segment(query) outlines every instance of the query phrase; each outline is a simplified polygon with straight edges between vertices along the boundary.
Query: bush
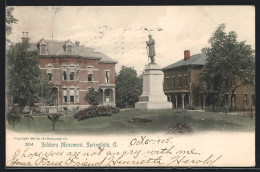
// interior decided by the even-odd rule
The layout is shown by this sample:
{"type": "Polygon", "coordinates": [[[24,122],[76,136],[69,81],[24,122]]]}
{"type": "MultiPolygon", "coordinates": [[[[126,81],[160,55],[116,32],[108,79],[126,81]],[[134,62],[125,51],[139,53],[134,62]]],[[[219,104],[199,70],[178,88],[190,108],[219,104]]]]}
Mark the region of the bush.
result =
{"type": "Polygon", "coordinates": [[[7,120],[9,125],[13,125],[11,126],[14,127],[15,123],[19,123],[21,119],[21,115],[19,111],[19,109],[15,108],[11,109],[7,112],[7,120]]]}
{"type": "Polygon", "coordinates": [[[82,110],[77,112],[77,113],[74,114],[74,118],[78,120],[78,121],[94,117],[103,116],[111,116],[113,112],[114,113],[118,113],[119,111],[119,109],[115,107],[109,106],[101,106],[91,105],[91,106],[82,110]]]}

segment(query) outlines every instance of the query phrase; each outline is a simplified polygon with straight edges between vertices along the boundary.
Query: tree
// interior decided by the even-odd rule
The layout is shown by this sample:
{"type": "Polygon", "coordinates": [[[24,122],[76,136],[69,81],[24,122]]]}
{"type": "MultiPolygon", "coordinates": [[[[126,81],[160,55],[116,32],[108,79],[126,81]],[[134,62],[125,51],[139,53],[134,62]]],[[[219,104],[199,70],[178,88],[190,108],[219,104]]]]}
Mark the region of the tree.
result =
{"type": "Polygon", "coordinates": [[[6,91],[8,95],[14,98],[14,100],[18,101],[19,106],[23,107],[26,105],[28,105],[35,100],[35,94],[37,90],[37,84],[39,83],[41,74],[40,70],[38,66],[37,53],[36,51],[29,51],[29,44],[27,43],[18,43],[14,45],[12,45],[9,47],[6,55],[7,59],[7,80],[6,78],[7,83],[7,87],[6,91]]]}
{"type": "MultiPolygon", "coordinates": [[[[12,13],[13,13],[14,8],[12,7],[7,7],[6,10],[6,36],[10,35],[12,32],[12,24],[17,23],[18,20],[15,18],[14,17],[12,13]]],[[[6,42],[8,43],[11,41],[7,39],[6,38],[6,42]]]]}
{"type": "Polygon", "coordinates": [[[120,71],[118,75],[116,77],[116,94],[117,106],[130,106],[134,107],[134,105],[138,100],[142,92],[142,78],[137,76],[137,73],[135,69],[131,67],[122,66],[120,71]]]}
{"type": "Polygon", "coordinates": [[[93,87],[92,86],[89,90],[89,91],[86,96],[86,99],[90,105],[96,105],[100,104],[101,100],[101,96],[99,91],[95,91],[93,87]]]}
{"type": "Polygon", "coordinates": [[[255,77],[255,69],[254,52],[251,47],[251,45],[247,45],[245,41],[239,42],[237,40],[237,34],[235,31],[231,31],[228,33],[225,32],[225,24],[220,24],[217,28],[209,40],[210,47],[203,48],[202,52],[206,54],[208,58],[207,57],[206,63],[202,70],[201,75],[202,80],[206,83],[208,93],[209,92],[214,92],[217,98],[216,105],[220,105],[224,99],[224,95],[228,93],[233,96],[234,93],[237,88],[244,85],[249,85],[254,87],[255,77]]]}
{"type": "Polygon", "coordinates": [[[43,102],[44,106],[49,105],[53,105],[54,103],[55,97],[56,95],[53,84],[49,82],[49,80],[47,76],[45,76],[37,83],[36,87],[36,91],[34,95],[37,101],[38,99],[42,104],[43,102]]]}
{"type": "Polygon", "coordinates": [[[48,116],[48,119],[52,121],[52,126],[54,132],[56,122],[58,121],[59,117],[59,115],[57,114],[53,114],[50,116],[48,116]]]}

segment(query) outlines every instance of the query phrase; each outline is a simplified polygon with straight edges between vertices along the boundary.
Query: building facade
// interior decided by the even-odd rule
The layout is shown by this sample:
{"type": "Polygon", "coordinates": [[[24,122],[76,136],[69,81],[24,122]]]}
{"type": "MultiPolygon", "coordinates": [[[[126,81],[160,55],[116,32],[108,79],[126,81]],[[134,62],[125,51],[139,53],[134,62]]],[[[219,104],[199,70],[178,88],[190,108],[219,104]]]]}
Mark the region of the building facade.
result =
{"type": "MultiPolygon", "coordinates": [[[[101,95],[101,104],[115,106],[115,66],[117,62],[101,52],[95,52],[93,48],[85,47],[81,45],[78,41],[74,43],[69,40],[65,41],[54,41],[42,39],[35,43],[30,43],[30,50],[35,50],[39,52],[39,67],[43,73],[55,87],[56,96],[55,105],[61,108],[67,107],[67,109],[71,109],[80,107],[84,107],[89,105],[86,99],[86,96],[90,88],[94,88],[94,90],[99,91],[101,95]]],[[[27,33],[23,35],[22,42],[29,41],[27,33]]]]}
{"type": "MultiPolygon", "coordinates": [[[[205,91],[205,84],[201,81],[200,76],[201,70],[205,64],[207,57],[204,53],[190,56],[190,51],[185,49],[184,54],[184,59],[163,68],[162,70],[164,73],[164,82],[163,89],[168,98],[168,101],[171,101],[173,108],[185,108],[189,105],[194,106],[198,108],[203,108],[212,106],[213,104],[214,93],[210,93],[205,91]]],[[[230,108],[235,109],[250,109],[255,107],[255,91],[251,87],[247,86],[239,86],[235,91],[233,95],[227,94],[225,96],[225,102],[230,108]]],[[[236,86],[235,82],[239,82],[239,80],[234,80],[234,87],[236,86]]]]}

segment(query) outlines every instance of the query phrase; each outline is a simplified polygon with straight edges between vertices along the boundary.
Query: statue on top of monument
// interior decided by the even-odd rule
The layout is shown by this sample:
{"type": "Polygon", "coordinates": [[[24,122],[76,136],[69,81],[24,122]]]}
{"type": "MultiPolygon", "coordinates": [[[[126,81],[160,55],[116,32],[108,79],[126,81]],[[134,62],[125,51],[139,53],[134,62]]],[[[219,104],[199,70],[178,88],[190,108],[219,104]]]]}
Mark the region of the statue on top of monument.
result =
{"type": "Polygon", "coordinates": [[[155,54],[155,50],[154,46],[155,42],[153,38],[152,40],[152,35],[149,34],[148,37],[149,37],[149,41],[146,41],[147,47],[149,47],[148,57],[150,57],[152,65],[153,64],[155,64],[155,59],[154,58],[155,54]]]}

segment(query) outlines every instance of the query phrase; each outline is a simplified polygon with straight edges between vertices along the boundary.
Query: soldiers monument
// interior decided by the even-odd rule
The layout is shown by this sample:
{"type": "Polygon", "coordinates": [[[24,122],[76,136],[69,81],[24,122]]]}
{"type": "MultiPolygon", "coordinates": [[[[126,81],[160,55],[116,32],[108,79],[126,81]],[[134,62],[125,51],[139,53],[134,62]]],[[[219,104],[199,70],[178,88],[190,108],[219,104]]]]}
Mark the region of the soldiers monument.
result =
{"type": "Polygon", "coordinates": [[[135,103],[135,108],[138,109],[168,109],[172,108],[172,104],[171,102],[167,102],[167,98],[165,94],[163,92],[163,72],[161,71],[161,67],[157,64],[155,62],[155,45],[154,47],[155,42],[151,35],[148,35],[149,39],[146,43],[148,50],[148,58],[149,56],[151,62],[147,65],[146,64],[143,76],[143,90],[142,94],[139,98],[139,102],[135,103]]]}

